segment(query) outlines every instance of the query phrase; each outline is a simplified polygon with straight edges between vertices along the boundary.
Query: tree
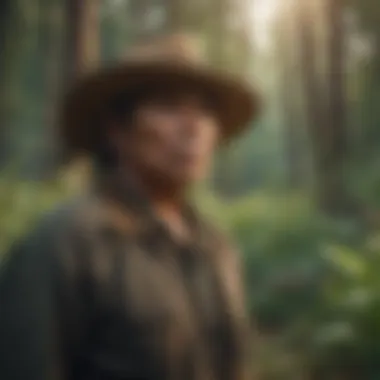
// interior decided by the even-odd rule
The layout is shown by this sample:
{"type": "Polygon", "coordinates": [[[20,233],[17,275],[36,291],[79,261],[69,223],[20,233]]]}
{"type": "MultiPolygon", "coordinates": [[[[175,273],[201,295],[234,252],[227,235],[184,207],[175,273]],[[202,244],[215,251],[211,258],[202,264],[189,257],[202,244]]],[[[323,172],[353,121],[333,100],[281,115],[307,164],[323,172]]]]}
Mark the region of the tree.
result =
{"type": "Polygon", "coordinates": [[[12,11],[12,0],[4,0],[0,5],[0,50],[2,53],[0,59],[0,81],[2,90],[0,97],[0,113],[1,117],[0,122],[0,167],[3,166],[9,153],[9,141],[7,127],[8,112],[6,91],[5,90],[5,83],[7,75],[7,69],[9,58],[9,35],[10,33],[8,20],[10,19],[12,11]]]}
{"type": "Polygon", "coordinates": [[[67,68],[66,79],[68,83],[87,70],[96,65],[99,60],[99,41],[100,37],[99,32],[99,15],[100,5],[99,0],[66,0],[66,56],[67,68]]]}
{"type": "Polygon", "coordinates": [[[378,104],[380,99],[380,10],[378,1],[374,0],[349,0],[348,2],[352,7],[358,16],[361,30],[366,34],[372,48],[372,54],[371,58],[362,69],[362,73],[364,83],[362,87],[361,100],[361,126],[364,137],[361,142],[362,146],[360,153],[362,159],[373,160],[374,153],[378,152],[379,139],[380,135],[379,133],[378,122],[380,115],[378,104]]]}
{"type": "Polygon", "coordinates": [[[28,45],[33,34],[34,30],[30,31],[32,13],[30,8],[35,5],[23,0],[5,0],[0,2],[0,49],[1,53],[0,58],[0,88],[1,86],[0,98],[0,167],[8,165],[18,148],[15,136],[17,128],[16,123],[17,110],[22,102],[23,94],[22,88],[23,84],[23,70],[26,64],[25,55],[28,50],[28,45]]]}
{"type": "Polygon", "coordinates": [[[57,158],[58,142],[56,136],[57,125],[56,124],[58,95],[62,88],[63,56],[63,4],[61,0],[38,0],[34,7],[38,7],[37,39],[29,58],[30,63],[25,71],[27,76],[26,93],[30,107],[34,110],[34,116],[28,128],[32,141],[30,149],[26,152],[29,157],[33,151],[33,156],[27,160],[24,171],[26,176],[33,179],[54,176],[58,165],[57,158]]]}
{"type": "MultiPolygon", "coordinates": [[[[225,69],[228,65],[229,56],[228,55],[231,44],[231,34],[229,33],[230,7],[231,3],[227,0],[217,0],[214,9],[214,16],[211,22],[211,32],[209,36],[208,46],[210,59],[216,66],[225,69]]],[[[224,147],[218,155],[215,168],[214,181],[215,190],[223,196],[232,196],[234,192],[234,176],[236,175],[236,171],[233,166],[233,150],[228,147],[224,147]]]]}
{"type": "Polygon", "coordinates": [[[345,117],[345,89],[344,50],[345,34],[343,26],[343,4],[338,0],[328,0],[324,3],[298,1],[298,22],[300,34],[300,45],[302,73],[309,133],[313,154],[315,178],[315,193],[317,202],[323,210],[331,214],[352,212],[351,201],[348,196],[344,178],[344,167],[347,157],[347,129],[345,117]],[[328,32],[326,42],[318,43],[315,24],[316,14],[324,21],[328,32]],[[318,62],[321,55],[327,60],[327,71],[321,69],[318,62]],[[321,14],[323,3],[325,12],[321,14]]]}
{"type": "Polygon", "coordinates": [[[347,128],[346,119],[346,92],[345,81],[346,77],[345,68],[345,34],[343,14],[344,9],[342,0],[329,0],[327,6],[328,37],[327,42],[327,56],[328,60],[327,83],[327,114],[328,120],[326,124],[325,155],[325,161],[323,166],[326,192],[324,201],[328,210],[344,211],[349,206],[344,181],[344,166],[347,158],[348,148],[347,128]]]}
{"type": "Polygon", "coordinates": [[[287,180],[290,187],[298,187],[304,183],[304,162],[305,152],[302,148],[302,144],[301,131],[302,119],[299,104],[298,106],[300,80],[297,70],[296,60],[297,56],[296,52],[297,48],[296,43],[296,20],[294,16],[294,9],[295,1],[291,1],[278,12],[277,16],[275,32],[276,42],[276,59],[280,62],[278,74],[278,97],[281,110],[284,144],[284,153],[286,158],[287,180]]]}
{"type": "MultiPolygon", "coordinates": [[[[79,76],[97,66],[100,59],[100,0],[66,0],[65,5],[65,24],[66,28],[65,49],[66,72],[63,80],[66,86],[70,86],[79,76]]],[[[90,173],[88,160],[84,159],[83,161],[74,163],[79,167],[84,169],[79,171],[79,175],[75,177],[81,184],[87,182],[87,177],[90,173]]]]}

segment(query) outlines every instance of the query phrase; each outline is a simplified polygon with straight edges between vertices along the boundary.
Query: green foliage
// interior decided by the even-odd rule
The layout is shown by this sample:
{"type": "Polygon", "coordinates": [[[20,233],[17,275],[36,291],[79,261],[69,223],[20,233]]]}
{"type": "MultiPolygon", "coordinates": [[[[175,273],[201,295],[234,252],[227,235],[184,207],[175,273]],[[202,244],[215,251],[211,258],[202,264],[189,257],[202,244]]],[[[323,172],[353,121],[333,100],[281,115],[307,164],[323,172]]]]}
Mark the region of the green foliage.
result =
{"type": "Polygon", "coordinates": [[[16,239],[32,228],[37,218],[43,213],[65,198],[74,193],[80,188],[82,172],[76,168],[72,168],[64,171],[53,180],[44,182],[32,181],[21,181],[8,174],[10,173],[4,170],[0,175],[0,229],[2,232],[0,236],[0,257],[16,239]]]}
{"type": "MultiPolygon", "coordinates": [[[[271,77],[284,66],[284,57],[273,59],[274,51],[263,53],[258,50],[253,64],[266,93],[267,113],[253,134],[243,136],[238,146],[217,162],[213,186],[215,192],[243,199],[221,201],[205,184],[197,193],[199,208],[231,233],[244,255],[249,306],[260,331],[254,360],[264,380],[293,380],[309,378],[312,371],[321,380],[333,378],[380,379],[380,369],[376,362],[380,355],[380,233],[364,232],[356,220],[328,218],[320,213],[304,189],[297,193],[278,192],[287,180],[287,167],[294,164],[287,155],[283,116],[281,112],[283,99],[278,100],[279,86],[271,77]],[[277,193],[258,188],[277,187],[277,193]]],[[[17,0],[12,2],[12,11],[6,18],[11,30],[5,41],[3,71],[0,75],[3,89],[1,96],[4,124],[10,126],[12,158],[23,162],[24,174],[39,163],[37,155],[50,140],[45,137],[51,126],[45,124],[45,102],[50,96],[50,86],[58,86],[46,82],[46,67],[51,65],[49,30],[52,17],[48,5],[65,3],[60,0],[46,1],[17,0]]],[[[368,32],[375,50],[355,69],[347,73],[351,84],[349,115],[356,115],[350,123],[355,132],[350,143],[354,148],[347,159],[349,192],[357,196],[364,210],[380,206],[379,136],[380,64],[380,7],[377,0],[349,0],[349,4],[359,19],[359,32],[368,32]]],[[[73,192],[70,177],[57,175],[58,180],[42,183],[19,180],[0,172],[0,257],[13,241],[33,226],[40,214],[73,192]]],[[[248,59],[246,42],[241,36],[239,28],[232,27],[226,31],[222,22],[222,2],[195,1],[183,3],[189,29],[199,32],[206,42],[211,61],[220,66],[227,66],[234,71],[244,71],[248,59]]],[[[135,38],[141,23],[140,17],[136,20],[130,8],[131,1],[108,1],[102,3],[101,11],[100,40],[102,60],[108,64],[135,38]]],[[[296,85],[285,92],[294,97],[299,112],[300,158],[307,161],[311,143],[302,137],[308,132],[303,120],[305,102],[295,89],[302,67],[295,66],[293,81],[296,85]]],[[[299,181],[306,187],[309,176],[299,181]]],[[[347,25],[348,33],[354,37],[355,32],[347,25]]],[[[318,29],[325,29],[327,25],[319,25],[318,29]]]]}
{"type": "MultiPolygon", "coordinates": [[[[380,267],[380,234],[365,237],[355,223],[348,221],[333,221],[319,214],[308,197],[301,193],[279,194],[263,191],[237,201],[223,202],[202,186],[197,192],[199,208],[220,223],[221,227],[229,230],[244,253],[248,299],[251,312],[256,320],[260,333],[256,346],[255,362],[263,375],[263,380],[303,379],[304,368],[319,370],[338,367],[342,361],[355,359],[365,373],[377,370],[375,359],[380,354],[378,344],[380,337],[380,280],[378,274],[380,267]]],[[[27,229],[31,228],[35,219],[44,211],[73,192],[69,179],[76,176],[62,176],[60,180],[43,183],[19,182],[4,175],[0,186],[1,251],[5,251],[9,244],[27,229]]]]}
{"type": "Polygon", "coordinates": [[[244,253],[248,295],[252,314],[256,320],[262,336],[259,349],[259,363],[264,379],[288,379],[303,378],[304,370],[320,372],[330,368],[324,376],[344,373],[341,366],[346,360],[361,367],[360,379],[379,370],[375,359],[380,354],[378,344],[380,337],[380,282],[378,274],[380,267],[380,235],[366,236],[353,220],[331,220],[318,213],[310,199],[301,194],[286,194],[279,195],[262,192],[230,204],[216,207],[214,198],[211,203],[219,218],[224,218],[244,253]]]}

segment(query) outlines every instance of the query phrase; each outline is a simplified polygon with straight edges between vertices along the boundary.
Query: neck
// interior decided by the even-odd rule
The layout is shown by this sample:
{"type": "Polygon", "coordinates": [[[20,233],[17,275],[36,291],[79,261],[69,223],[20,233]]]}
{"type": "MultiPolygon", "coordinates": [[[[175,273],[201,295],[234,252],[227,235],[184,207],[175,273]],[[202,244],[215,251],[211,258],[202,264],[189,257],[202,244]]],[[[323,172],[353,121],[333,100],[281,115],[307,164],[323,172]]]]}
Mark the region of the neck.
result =
{"type": "Polygon", "coordinates": [[[164,181],[160,178],[150,175],[143,175],[142,171],[131,168],[118,168],[111,174],[99,173],[100,187],[105,186],[105,190],[110,192],[109,195],[118,197],[122,199],[126,196],[130,188],[136,196],[135,203],[148,201],[149,207],[159,219],[167,225],[173,235],[180,240],[184,240],[188,239],[190,232],[189,227],[184,217],[184,212],[187,213],[188,209],[185,203],[185,186],[177,186],[169,181],[164,181]]]}
{"type": "Polygon", "coordinates": [[[138,189],[141,189],[142,194],[150,201],[154,209],[160,214],[176,214],[180,212],[184,203],[186,194],[185,187],[167,180],[163,180],[162,177],[153,175],[150,173],[145,173],[132,167],[125,168],[121,175],[128,176],[128,180],[135,184],[138,189]]]}

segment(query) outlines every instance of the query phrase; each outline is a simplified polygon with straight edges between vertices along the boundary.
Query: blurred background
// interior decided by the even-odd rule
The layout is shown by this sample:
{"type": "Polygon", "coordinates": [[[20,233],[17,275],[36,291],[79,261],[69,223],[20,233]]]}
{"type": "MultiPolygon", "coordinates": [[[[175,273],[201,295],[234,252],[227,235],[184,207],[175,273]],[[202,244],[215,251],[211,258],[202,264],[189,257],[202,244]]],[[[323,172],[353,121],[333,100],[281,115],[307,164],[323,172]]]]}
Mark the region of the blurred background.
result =
{"type": "Polygon", "coordinates": [[[177,30],[195,32],[202,42],[211,64],[242,74],[263,93],[265,112],[253,130],[218,154],[212,176],[195,191],[201,209],[229,230],[244,254],[249,308],[259,334],[253,343],[255,365],[262,380],[349,380],[380,379],[380,2],[373,0],[1,0],[0,8],[0,255],[19,236],[32,227],[35,219],[55,204],[81,190],[88,179],[90,170],[87,161],[62,163],[56,128],[60,95],[77,77],[87,70],[113,63],[137,38],[177,30]]]}

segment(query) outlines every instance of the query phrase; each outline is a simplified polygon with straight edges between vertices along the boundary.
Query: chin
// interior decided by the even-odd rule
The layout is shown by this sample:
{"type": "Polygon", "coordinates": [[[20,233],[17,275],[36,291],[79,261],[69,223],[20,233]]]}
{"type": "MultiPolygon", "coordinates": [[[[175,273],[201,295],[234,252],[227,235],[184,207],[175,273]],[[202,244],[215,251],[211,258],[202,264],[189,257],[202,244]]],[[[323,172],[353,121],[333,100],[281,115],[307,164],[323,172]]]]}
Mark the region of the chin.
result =
{"type": "Polygon", "coordinates": [[[190,186],[198,182],[202,181],[205,177],[205,173],[196,171],[198,172],[190,171],[186,172],[182,171],[177,177],[176,175],[176,182],[183,185],[190,186]]]}
{"type": "Polygon", "coordinates": [[[167,170],[164,174],[162,170],[162,176],[166,178],[166,182],[167,184],[171,183],[173,186],[184,187],[190,186],[197,183],[197,182],[201,181],[207,176],[208,172],[205,168],[196,167],[192,166],[183,166],[175,168],[175,170],[167,170]]]}

